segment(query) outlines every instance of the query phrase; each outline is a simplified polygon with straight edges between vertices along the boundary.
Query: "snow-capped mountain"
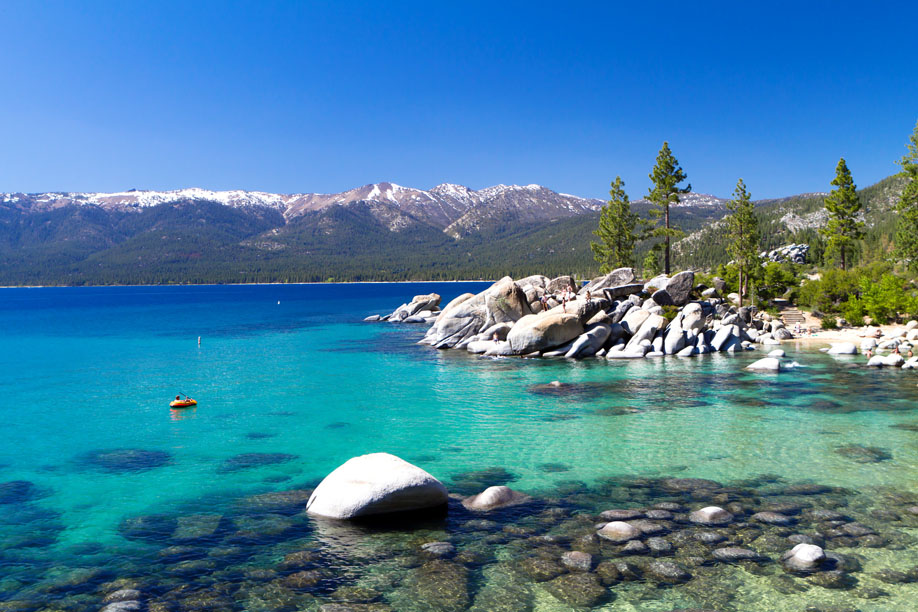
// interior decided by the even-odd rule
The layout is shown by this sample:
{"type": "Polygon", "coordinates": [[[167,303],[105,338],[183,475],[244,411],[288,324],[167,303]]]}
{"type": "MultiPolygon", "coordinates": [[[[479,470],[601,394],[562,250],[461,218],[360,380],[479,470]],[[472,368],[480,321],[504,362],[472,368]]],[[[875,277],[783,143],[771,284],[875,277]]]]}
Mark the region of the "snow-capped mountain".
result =
{"type": "MultiPolygon", "coordinates": [[[[691,192],[679,195],[679,203],[671,205],[674,207],[695,207],[704,208],[708,207],[717,208],[724,208],[729,199],[719,198],[713,195],[691,192]]],[[[648,205],[652,204],[646,199],[641,199],[633,202],[648,205]]]]}
{"type": "Polygon", "coordinates": [[[311,211],[361,201],[397,207],[402,213],[443,229],[457,223],[459,228],[474,226],[479,217],[489,218],[508,214],[518,216],[524,220],[540,220],[570,216],[600,209],[602,201],[558,193],[538,185],[498,185],[477,191],[460,185],[442,184],[427,191],[386,182],[371,184],[334,194],[307,193],[295,194],[280,194],[243,190],[220,191],[192,188],[169,191],[134,190],[112,193],[63,193],[59,192],[34,194],[12,193],[0,194],[0,203],[26,211],[44,211],[70,206],[90,205],[113,211],[137,211],[154,206],[187,202],[214,202],[235,208],[261,207],[279,211],[289,221],[311,211]]]}

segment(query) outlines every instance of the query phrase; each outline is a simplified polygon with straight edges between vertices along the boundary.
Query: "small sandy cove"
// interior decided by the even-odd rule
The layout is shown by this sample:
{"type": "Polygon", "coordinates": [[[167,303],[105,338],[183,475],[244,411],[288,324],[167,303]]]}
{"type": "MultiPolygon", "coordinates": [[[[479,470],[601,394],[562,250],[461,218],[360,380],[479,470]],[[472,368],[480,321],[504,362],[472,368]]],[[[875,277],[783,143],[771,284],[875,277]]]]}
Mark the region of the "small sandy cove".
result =
{"type": "Polygon", "coordinates": [[[822,345],[841,342],[850,342],[859,347],[862,340],[868,337],[877,337],[875,332],[879,329],[883,338],[891,333],[905,328],[905,324],[883,325],[875,325],[856,327],[849,327],[830,330],[821,329],[821,320],[803,311],[806,320],[805,324],[801,324],[801,329],[813,331],[801,331],[797,334],[793,325],[788,325],[788,329],[795,333],[795,338],[790,342],[804,342],[822,345]]]}

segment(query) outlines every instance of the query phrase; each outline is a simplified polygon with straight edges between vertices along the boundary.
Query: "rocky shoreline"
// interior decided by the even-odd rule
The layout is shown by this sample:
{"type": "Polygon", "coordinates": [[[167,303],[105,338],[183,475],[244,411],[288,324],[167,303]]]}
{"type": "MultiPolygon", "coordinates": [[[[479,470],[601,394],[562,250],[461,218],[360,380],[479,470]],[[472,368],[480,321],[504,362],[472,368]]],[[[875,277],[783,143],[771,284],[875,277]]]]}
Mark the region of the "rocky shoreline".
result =
{"type": "Polygon", "coordinates": [[[313,489],[296,489],[242,498],[221,513],[141,516],[123,521],[119,532],[130,541],[150,547],[146,558],[95,566],[92,550],[81,567],[53,568],[34,584],[0,582],[0,611],[192,612],[197,610],[271,612],[313,611],[318,612],[530,612],[537,609],[592,609],[621,603],[624,609],[733,611],[752,609],[743,584],[756,585],[761,594],[789,603],[779,608],[813,612],[878,609],[908,600],[918,589],[918,569],[910,530],[918,529],[918,495],[882,487],[856,492],[810,482],[789,482],[770,474],[726,484],[707,479],[658,476],[611,475],[591,485],[578,481],[560,481],[552,490],[526,495],[509,488],[516,475],[498,467],[454,475],[449,487],[418,467],[390,455],[354,457],[313,489]],[[391,502],[373,523],[358,511],[343,520],[326,518],[330,506],[367,509],[384,500],[391,502]],[[902,561],[882,569],[871,563],[872,555],[883,550],[902,561]],[[381,462],[392,462],[398,469],[373,470],[381,462]]]}
{"type": "Polygon", "coordinates": [[[735,307],[735,294],[721,296],[726,284],[716,278],[714,288],[695,284],[694,272],[684,271],[670,277],[662,275],[646,281],[638,280],[633,268],[621,268],[593,280],[577,289],[573,277],[565,276],[552,279],[537,274],[515,281],[507,276],[479,294],[464,293],[440,309],[440,296],[436,294],[420,295],[387,315],[373,315],[364,320],[424,324],[431,325],[421,342],[440,349],[464,349],[471,353],[494,356],[630,359],[675,355],[685,357],[715,352],[735,352],[754,349],[756,344],[769,346],[794,337],[781,321],[751,307],[735,307]]]}

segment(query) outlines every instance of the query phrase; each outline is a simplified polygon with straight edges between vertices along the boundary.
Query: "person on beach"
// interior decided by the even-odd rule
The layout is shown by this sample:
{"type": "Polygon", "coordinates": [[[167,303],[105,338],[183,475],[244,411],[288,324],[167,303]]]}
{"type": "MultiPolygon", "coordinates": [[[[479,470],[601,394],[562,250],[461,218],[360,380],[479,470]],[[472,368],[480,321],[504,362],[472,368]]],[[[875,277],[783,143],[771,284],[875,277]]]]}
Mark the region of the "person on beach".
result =
{"type": "Polygon", "coordinates": [[[864,352],[865,357],[869,360],[872,356],[872,352],[870,349],[866,349],[865,354],[864,352]]]}

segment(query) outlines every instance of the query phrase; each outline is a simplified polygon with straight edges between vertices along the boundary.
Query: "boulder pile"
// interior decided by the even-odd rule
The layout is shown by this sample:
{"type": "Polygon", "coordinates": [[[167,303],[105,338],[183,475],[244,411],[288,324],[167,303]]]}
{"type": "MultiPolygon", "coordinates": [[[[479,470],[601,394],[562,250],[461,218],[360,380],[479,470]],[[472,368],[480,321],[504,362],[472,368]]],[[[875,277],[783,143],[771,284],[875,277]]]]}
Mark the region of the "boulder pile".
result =
{"type": "Polygon", "coordinates": [[[806,244],[789,244],[770,251],[764,251],[760,253],[760,257],[775,262],[788,262],[800,264],[806,263],[806,257],[810,246],[806,244]]]}
{"type": "Polygon", "coordinates": [[[404,304],[399,307],[389,315],[372,315],[364,319],[366,321],[384,321],[408,323],[432,323],[440,311],[439,305],[441,296],[435,293],[414,296],[411,302],[404,304]]]}
{"type": "Polygon", "coordinates": [[[737,308],[721,296],[725,283],[715,278],[714,287],[696,285],[694,273],[688,270],[671,276],[661,275],[647,281],[638,280],[633,268],[620,268],[589,282],[577,290],[570,276],[551,279],[537,274],[516,281],[506,276],[479,294],[463,293],[437,312],[439,296],[418,296],[389,315],[369,317],[368,320],[426,322],[431,325],[422,342],[438,348],[464,349],[472,353],[490,356],[507,356],[628,359],[674,355],[684,357],[720,351],[733,352],[752,349],[754,344],[774,345],[794,336],[783,323],[750,307],[737,308]]]}
{"type": "MultiPolygon", "coordinates": [[[[879,328],[869,327],[865,328],[861,334],[863,338],[860,345],[860,352],[871,354],[867,365],[873,367],[900,367],[904,369],[918,369],[918,355],[914,355],[918,340],[918,321],[911,320],[901,327],[889,329],[884,333],[879,328]],[[912,356],[907,355],[912,351],[912,356]]],[[[856,354],[858,350],[853,343],[845,343],[845,347],[849,354],[856,354]]],[[[831,354],[838,354],[838,347],[843,346],[834,344],[827,352],[831,354]]]]}

